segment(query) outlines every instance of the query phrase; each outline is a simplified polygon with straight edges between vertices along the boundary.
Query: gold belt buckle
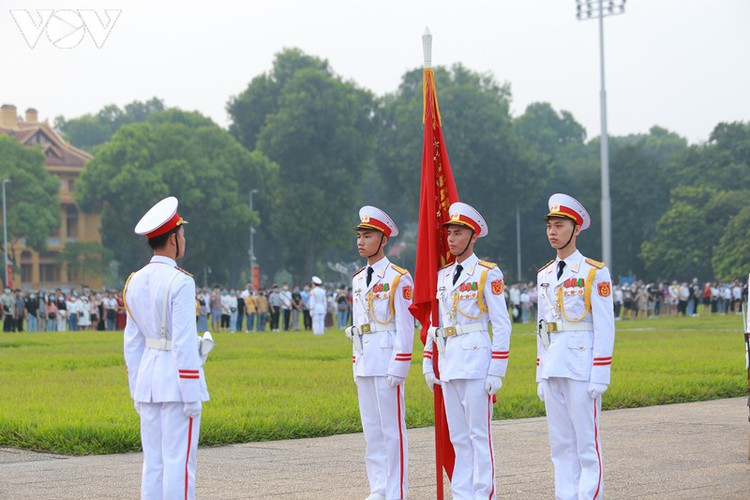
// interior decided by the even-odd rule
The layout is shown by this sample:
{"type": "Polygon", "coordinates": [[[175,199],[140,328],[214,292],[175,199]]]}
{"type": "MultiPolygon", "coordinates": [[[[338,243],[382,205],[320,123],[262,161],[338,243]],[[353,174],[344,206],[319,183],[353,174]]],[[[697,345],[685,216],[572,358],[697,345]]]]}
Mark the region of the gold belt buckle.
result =
{"type": "Polygon", "coordinates": [[[453,337],[457,336],[457,330],[455,326],[451,326],[447,327],[444,327],[443,330],[444,337],[453,337]]]}
{"type": "Polygon", "coordinates": [[[558,332],[557,323],[555,322],[549,322],[547,323],[548,333],[554,333],[558,332]]]}
{"type": "Polygon", "coordinates": [[[371,331],[371,325],[369,324],[362,324],[359,329],[362,334],[369,334],[371,331]]]}

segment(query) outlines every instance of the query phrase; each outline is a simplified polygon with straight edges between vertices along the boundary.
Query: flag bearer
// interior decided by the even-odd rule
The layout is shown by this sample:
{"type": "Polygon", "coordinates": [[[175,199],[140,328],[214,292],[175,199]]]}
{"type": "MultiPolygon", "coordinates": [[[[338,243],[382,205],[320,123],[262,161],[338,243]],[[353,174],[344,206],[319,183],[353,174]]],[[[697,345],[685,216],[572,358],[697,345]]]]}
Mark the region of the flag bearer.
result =
{"type": "Polygon", "coordinates": [[[603,496],[602,454],[599,429],[601,397],[609,385],[615,333],[611,279],[605,264],[584,257],[576,248],[577,236],[590,225],[590,216],[584,207],[572,197],[560,193],[550,196],[546,230],[549,243],[556,252],[556,258],[539,270],[537,279],[539,312],[536,380],[538,384],[538,396],[545,403],[547,418],[551,457],[554,466],[556,499],[597,499],[603,496]]]}
{"type": "Polygon", "coordinates": [[[353,343],[353,373],[357,388],[361,418],[366,442],[366,467],[371,493],[366,500],[406,499],[408,484],[408,450],[405,420],[404,385],[411,364],[414,333],[414,320],[408,309],[412,301],[413,281],[408,271],[391,263],[383,253],[389,239],[398,235],[398,227],[385,212],[375,207],[365,206],[359,211],[360,221],[356,228],[358,254],[367,260],[367,265],[354,274],[352,282],[353,304],[353,326],[346,329],[347,336],[353,343]]]}
{"type": "Polygon", "coordinates": [[[424,351],[423,372],[430,389],[437,383],[441,385],[450,437],[455,453],[455,463],[451,482],[453,499],[495,498],[495,469],[491,425],[495,394],[501,388],[508,362],[511,325],[503,293],[504,281],[503,274],[496,264],[478,259],[473,250],[476,240],[489,234],[487,224],[477,210],[465,203],[457,202],[449,207],[450,220],[446,222],[449,248],[456,261],[438,271],[437,295],[440,312],[440,327],[431,327],[424,351]],[[435,378],[432,360],[433,342],[437,343],[439,355],[440,381],[435,378]]]}

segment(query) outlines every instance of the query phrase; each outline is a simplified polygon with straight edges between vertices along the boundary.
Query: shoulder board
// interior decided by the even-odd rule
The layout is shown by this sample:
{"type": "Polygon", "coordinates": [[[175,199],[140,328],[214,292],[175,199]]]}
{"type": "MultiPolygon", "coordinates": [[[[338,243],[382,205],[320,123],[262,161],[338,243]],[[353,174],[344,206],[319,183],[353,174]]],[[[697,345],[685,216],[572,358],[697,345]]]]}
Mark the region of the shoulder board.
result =
{"type": "Polygon", "coordinates": [[[549,266],[554,263],[554,260],[555,259],[551,260],[543,266],[540,268],[539,268],[537,272],[540,272],[549,266]]]}
{"type": "Polygon", "coordinates": [[[451,266],[456,262],[452,262],[450,263],[449,263],[439,268],[438,270],[441,270],[451,266]]]}
{"type": "Polygon", "coordinates": [[[596,261],[592,259],[586,257],[585,261],[589,264],[598,269],[601,269],[605,267],[605,264],[602,262],[596,261]]]}
{"type": "Polygon", "coordinates": [[[188,275],[189,277],[193,277],[193,275],[185,270],[177,266],[175,266],[175,270],[176,269],[182,273],[188,275]]]}
{"type": "Polygon", "coordinates": [[[391,267],[395,270],[402,275],[408,274],[408,270],[405,269],[398,266],[394,264],[391,264],[391,267]]]}
{"type": "Polygon", "coordinates": [[[364,270],[367,266],[364,266],[362,267],[354,273],[353,272],[352,277],[356,276],[358,274],[364,270]]]}
{"type": "Polygon", "coordinates": [[[492,269],[497,267],[497,265],[496,263],[488,262],[490,261],[479,260],[478,263],[480,265],[487,268],[492,269]]]}

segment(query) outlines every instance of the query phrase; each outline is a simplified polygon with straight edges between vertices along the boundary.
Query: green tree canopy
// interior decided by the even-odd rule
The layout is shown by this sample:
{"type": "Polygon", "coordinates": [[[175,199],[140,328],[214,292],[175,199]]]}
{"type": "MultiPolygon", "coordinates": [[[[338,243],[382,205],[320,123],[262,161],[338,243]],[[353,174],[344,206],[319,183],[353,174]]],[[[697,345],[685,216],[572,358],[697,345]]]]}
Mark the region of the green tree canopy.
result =
{"type": "Polygon", "coordinates": [[[0,134],[0,180],[10,179],[10,183],[6,185],[7,222],[8,226],[7,231],[9,242],[9,255],[12,260],[16,260],[12,250],[14,242],[24,239],[26,246],[40,252],[46,250],[46,242],[52,230],[60,225],[60,208],[58,195],[60,184],[58,179],[47,171],[44,164],[44,156],[38,148],[26,147],[13,138],[0,134]]]}
{"type": "Polygon", "coordinates": [[[230,101],[228,109],[233,121],[230,129],[249,149],[254,147],[279,165],[280,188],[272,204],[266,205],[265,210],[270,212],[271,236],[283,249],[284,264],[298,276],[312,274],[320,251],[327,246],[346,246],[351,240],[351,230],[359,193],[363,172],[371,157],[373,141],[373,99],[371,94],[333,74],[325,61],[306,55],[296,49],[288,49],[277,55],[273,70],[268,74],[255,78],[244,92],[230,101]]]}
{"type": "Polygon", "coordinates": [[[123,110],[113,104],[105,106],[97,114],[88,114],[70,119],[59,116],[55,118],[55,127],[72,145],[91,152],[95,151],[96,147],[107,142],[120,127],[131,123],[144,122],[150,115],[164,110],[164,102],[155,97],[145,102],[135,101],[125,105],[123,110]]]}
{"type": "Polygon", "coordinates": [[[133,228],[142,215],[157,201],[172,194],[180,200],[180,212],[191,224],[186,227],[188,249],[184,265],[198,274],[209,268],[213,271],[210,280],[225,283],[233,283],[239,279],[237,271],[247,259],[247,229],[250,222],[259,223],[257,214],[251,214],[246,200],[249,186],[259,186],[269,202],[273,198],[277,167],[260,153],[250,153],[225,131],[213,124],[202,126],[191,113],[181,114],[173,111],[168,114],[173,120],[166,122],[155,116],[152,121],[124,126],[98,152],[77,183],[75,196],[83,210],[102,210],[102,236],[104,245],[114,250],[115,259],[121,263],[123,272],[134,270],[148,261],[150,252],[145,241],[133,234],[133,228]],[[186,120],[198,125],[193,127],[185,125],[186,120]]]}

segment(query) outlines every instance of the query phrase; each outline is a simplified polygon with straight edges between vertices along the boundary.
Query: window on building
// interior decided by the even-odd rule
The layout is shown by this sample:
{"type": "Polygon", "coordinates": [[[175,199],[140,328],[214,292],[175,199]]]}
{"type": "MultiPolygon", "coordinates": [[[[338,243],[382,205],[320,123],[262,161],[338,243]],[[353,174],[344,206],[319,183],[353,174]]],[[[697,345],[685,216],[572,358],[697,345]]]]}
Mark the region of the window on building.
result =
{"type": "Polygon", "coordinates": [[[78,238],[78,220],[79,216],[77,207],[74,205],[66,205],[66,218],[67,226],[66,235],[67,241],[76,241],[78,238]]]}
{"type": "Polygon", "coordinates": [[[75,179],[68,179],[67,184],[68,182],[68,191],[69,193],[73,193],[75,185],[75,179]]]}
{"type": "Polygon", "coordinates": [[[32,269],[33,265],[31,252],[27,251],[23,251],[21,255],[21,274],[20,281],[23,283],[31,283],[32,279],[32,269]]]}

